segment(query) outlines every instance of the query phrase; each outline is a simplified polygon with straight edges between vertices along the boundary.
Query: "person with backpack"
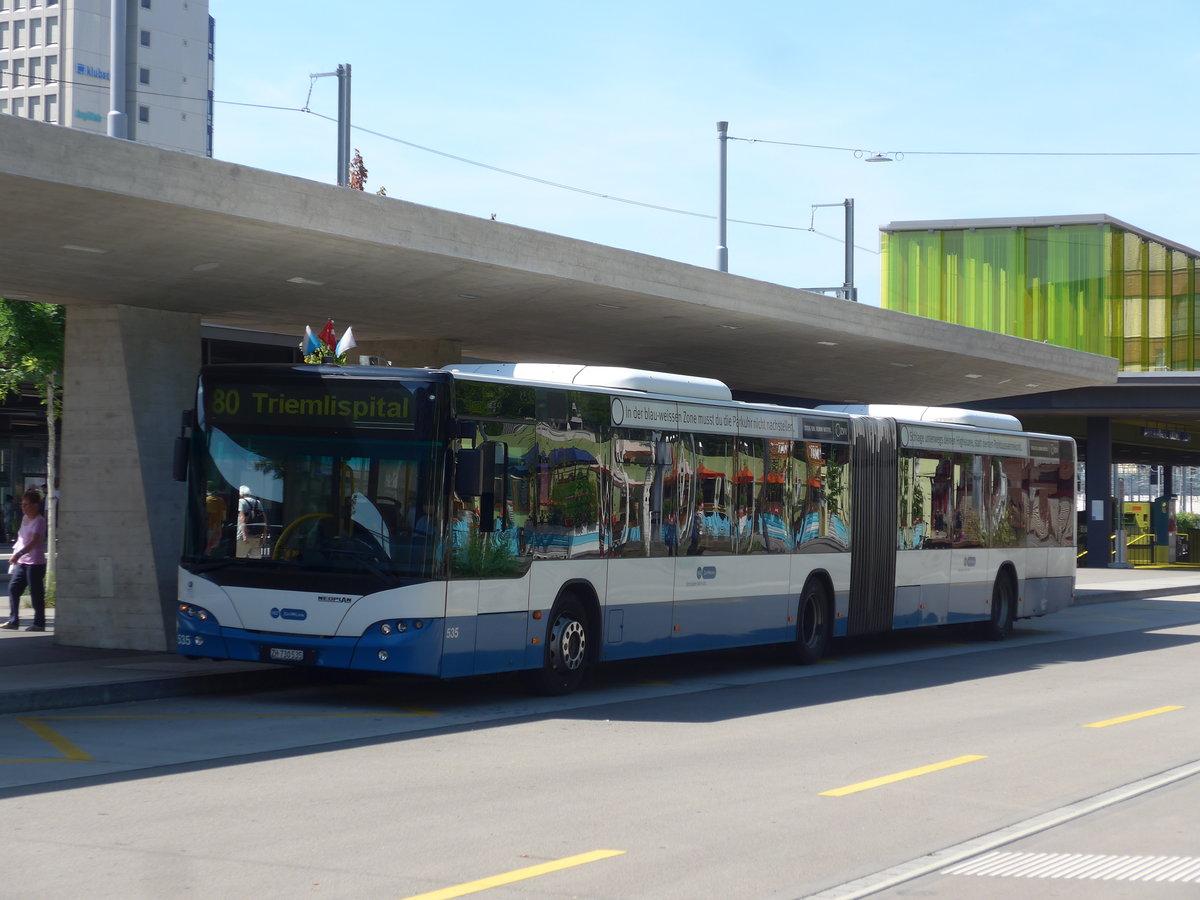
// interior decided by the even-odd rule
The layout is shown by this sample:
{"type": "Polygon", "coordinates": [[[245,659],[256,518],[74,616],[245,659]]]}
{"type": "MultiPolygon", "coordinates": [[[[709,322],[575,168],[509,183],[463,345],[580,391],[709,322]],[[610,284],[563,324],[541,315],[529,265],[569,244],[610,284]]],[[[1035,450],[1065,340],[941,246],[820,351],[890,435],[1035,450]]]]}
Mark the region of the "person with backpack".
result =
{"type": "Polygon", "coordinates": [[[249,487],[243,484],[239,489],[237,528],[236,534],[237,542],[236,556],[240,558],[262,558],[265,546],[266,524],[265,514],[261,501],[253,496],[249,487]]]}

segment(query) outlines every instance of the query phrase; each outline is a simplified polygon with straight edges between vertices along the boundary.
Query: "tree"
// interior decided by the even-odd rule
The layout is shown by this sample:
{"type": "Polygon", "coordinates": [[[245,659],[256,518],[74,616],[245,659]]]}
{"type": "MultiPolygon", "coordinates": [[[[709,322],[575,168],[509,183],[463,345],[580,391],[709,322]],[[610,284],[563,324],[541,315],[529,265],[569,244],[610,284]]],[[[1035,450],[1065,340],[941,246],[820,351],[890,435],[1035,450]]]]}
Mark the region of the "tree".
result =
{"type": "Polygon", "coordinates": [[[63,367],[65,336],[65,309],[57,305],[0,299],[0,402],[23,386],[31,383],[42,397],[46,412],[48,440],[47,463],[47,494],[45,506],[47,521],[47,574],[53,576],[55,560],[55,540],[57,509],[53,499],[56,493],[57,422],[61,412],[60,377],[63,367]]]}
{"type": "Polygon", "coordinates": [[[349,166],[349,181],[348,186],[352,189],[363,191],[367,180],[368,172],[360,152],[356,147],[353,157],[349,166]]]}

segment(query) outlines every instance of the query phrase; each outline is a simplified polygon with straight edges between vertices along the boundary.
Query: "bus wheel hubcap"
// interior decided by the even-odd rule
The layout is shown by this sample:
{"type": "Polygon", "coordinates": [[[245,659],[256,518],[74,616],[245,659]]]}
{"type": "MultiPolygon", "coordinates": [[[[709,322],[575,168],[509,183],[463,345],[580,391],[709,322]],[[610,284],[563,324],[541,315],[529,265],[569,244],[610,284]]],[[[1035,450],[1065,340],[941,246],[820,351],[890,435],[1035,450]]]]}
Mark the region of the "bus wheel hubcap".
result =
{"type": "Polygon", "coordinates": [[[552,636],[551,647],[555,657],[556,668],[574,670],[580,667],[583,662],[586,642],[584,629],[581,623],[572,619],[560,618],[555,624],[552,636]]]}

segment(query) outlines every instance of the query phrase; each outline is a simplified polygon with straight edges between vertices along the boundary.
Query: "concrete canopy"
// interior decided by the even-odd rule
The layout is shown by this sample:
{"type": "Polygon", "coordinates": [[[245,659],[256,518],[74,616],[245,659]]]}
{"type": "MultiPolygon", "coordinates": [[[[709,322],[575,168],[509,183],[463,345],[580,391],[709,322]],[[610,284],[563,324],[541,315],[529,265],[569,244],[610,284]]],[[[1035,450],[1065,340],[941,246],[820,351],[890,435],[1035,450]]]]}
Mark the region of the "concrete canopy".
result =
{"type": "Polygon", "coordinates": [[[943,404],[1114,382],[1115,360],[839,300],[795,289],[388,198],[7,116],[0,116],[0,200],[6,213],[5,237],[0,243],[0,296],[78,306],[124,305],[199,315],[212,324],[297,335],[333,316],[340,329],[352,324],[359,342],[440,339],[460,342],[463,355],[481,358],[622,365],[717,377],[739,391],[835,400],[943,404]]]}
{"type": "Polygon", "coordinates": [[[1175,372],[1170,373],[1120,373],[1116,385],[989,400],[978,405],[982,408],[1016,415],[1029,429],[1052,431],[1074,437],[1080,444],[1081,455],[1087,457],[1087,419],[1099,417],[1112,422],[1112,462],[1139,465],[1200,466],[1200,408],[1196,408],[1200,389],[1200,372],[1175,372]]]}

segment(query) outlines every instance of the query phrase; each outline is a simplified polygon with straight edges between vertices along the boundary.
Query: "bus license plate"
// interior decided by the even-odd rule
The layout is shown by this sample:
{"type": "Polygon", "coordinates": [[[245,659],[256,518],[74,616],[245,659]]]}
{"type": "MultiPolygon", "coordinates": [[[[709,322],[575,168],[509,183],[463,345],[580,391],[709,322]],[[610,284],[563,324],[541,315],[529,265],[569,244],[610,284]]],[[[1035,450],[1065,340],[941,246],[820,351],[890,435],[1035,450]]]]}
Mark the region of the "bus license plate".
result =
{"type": "Polygon", "coordinates": [[[302,649],[272,647],[267,649],[267,660],[275,662],[304,663],[309,661],[306,651],[302,649]]]}

